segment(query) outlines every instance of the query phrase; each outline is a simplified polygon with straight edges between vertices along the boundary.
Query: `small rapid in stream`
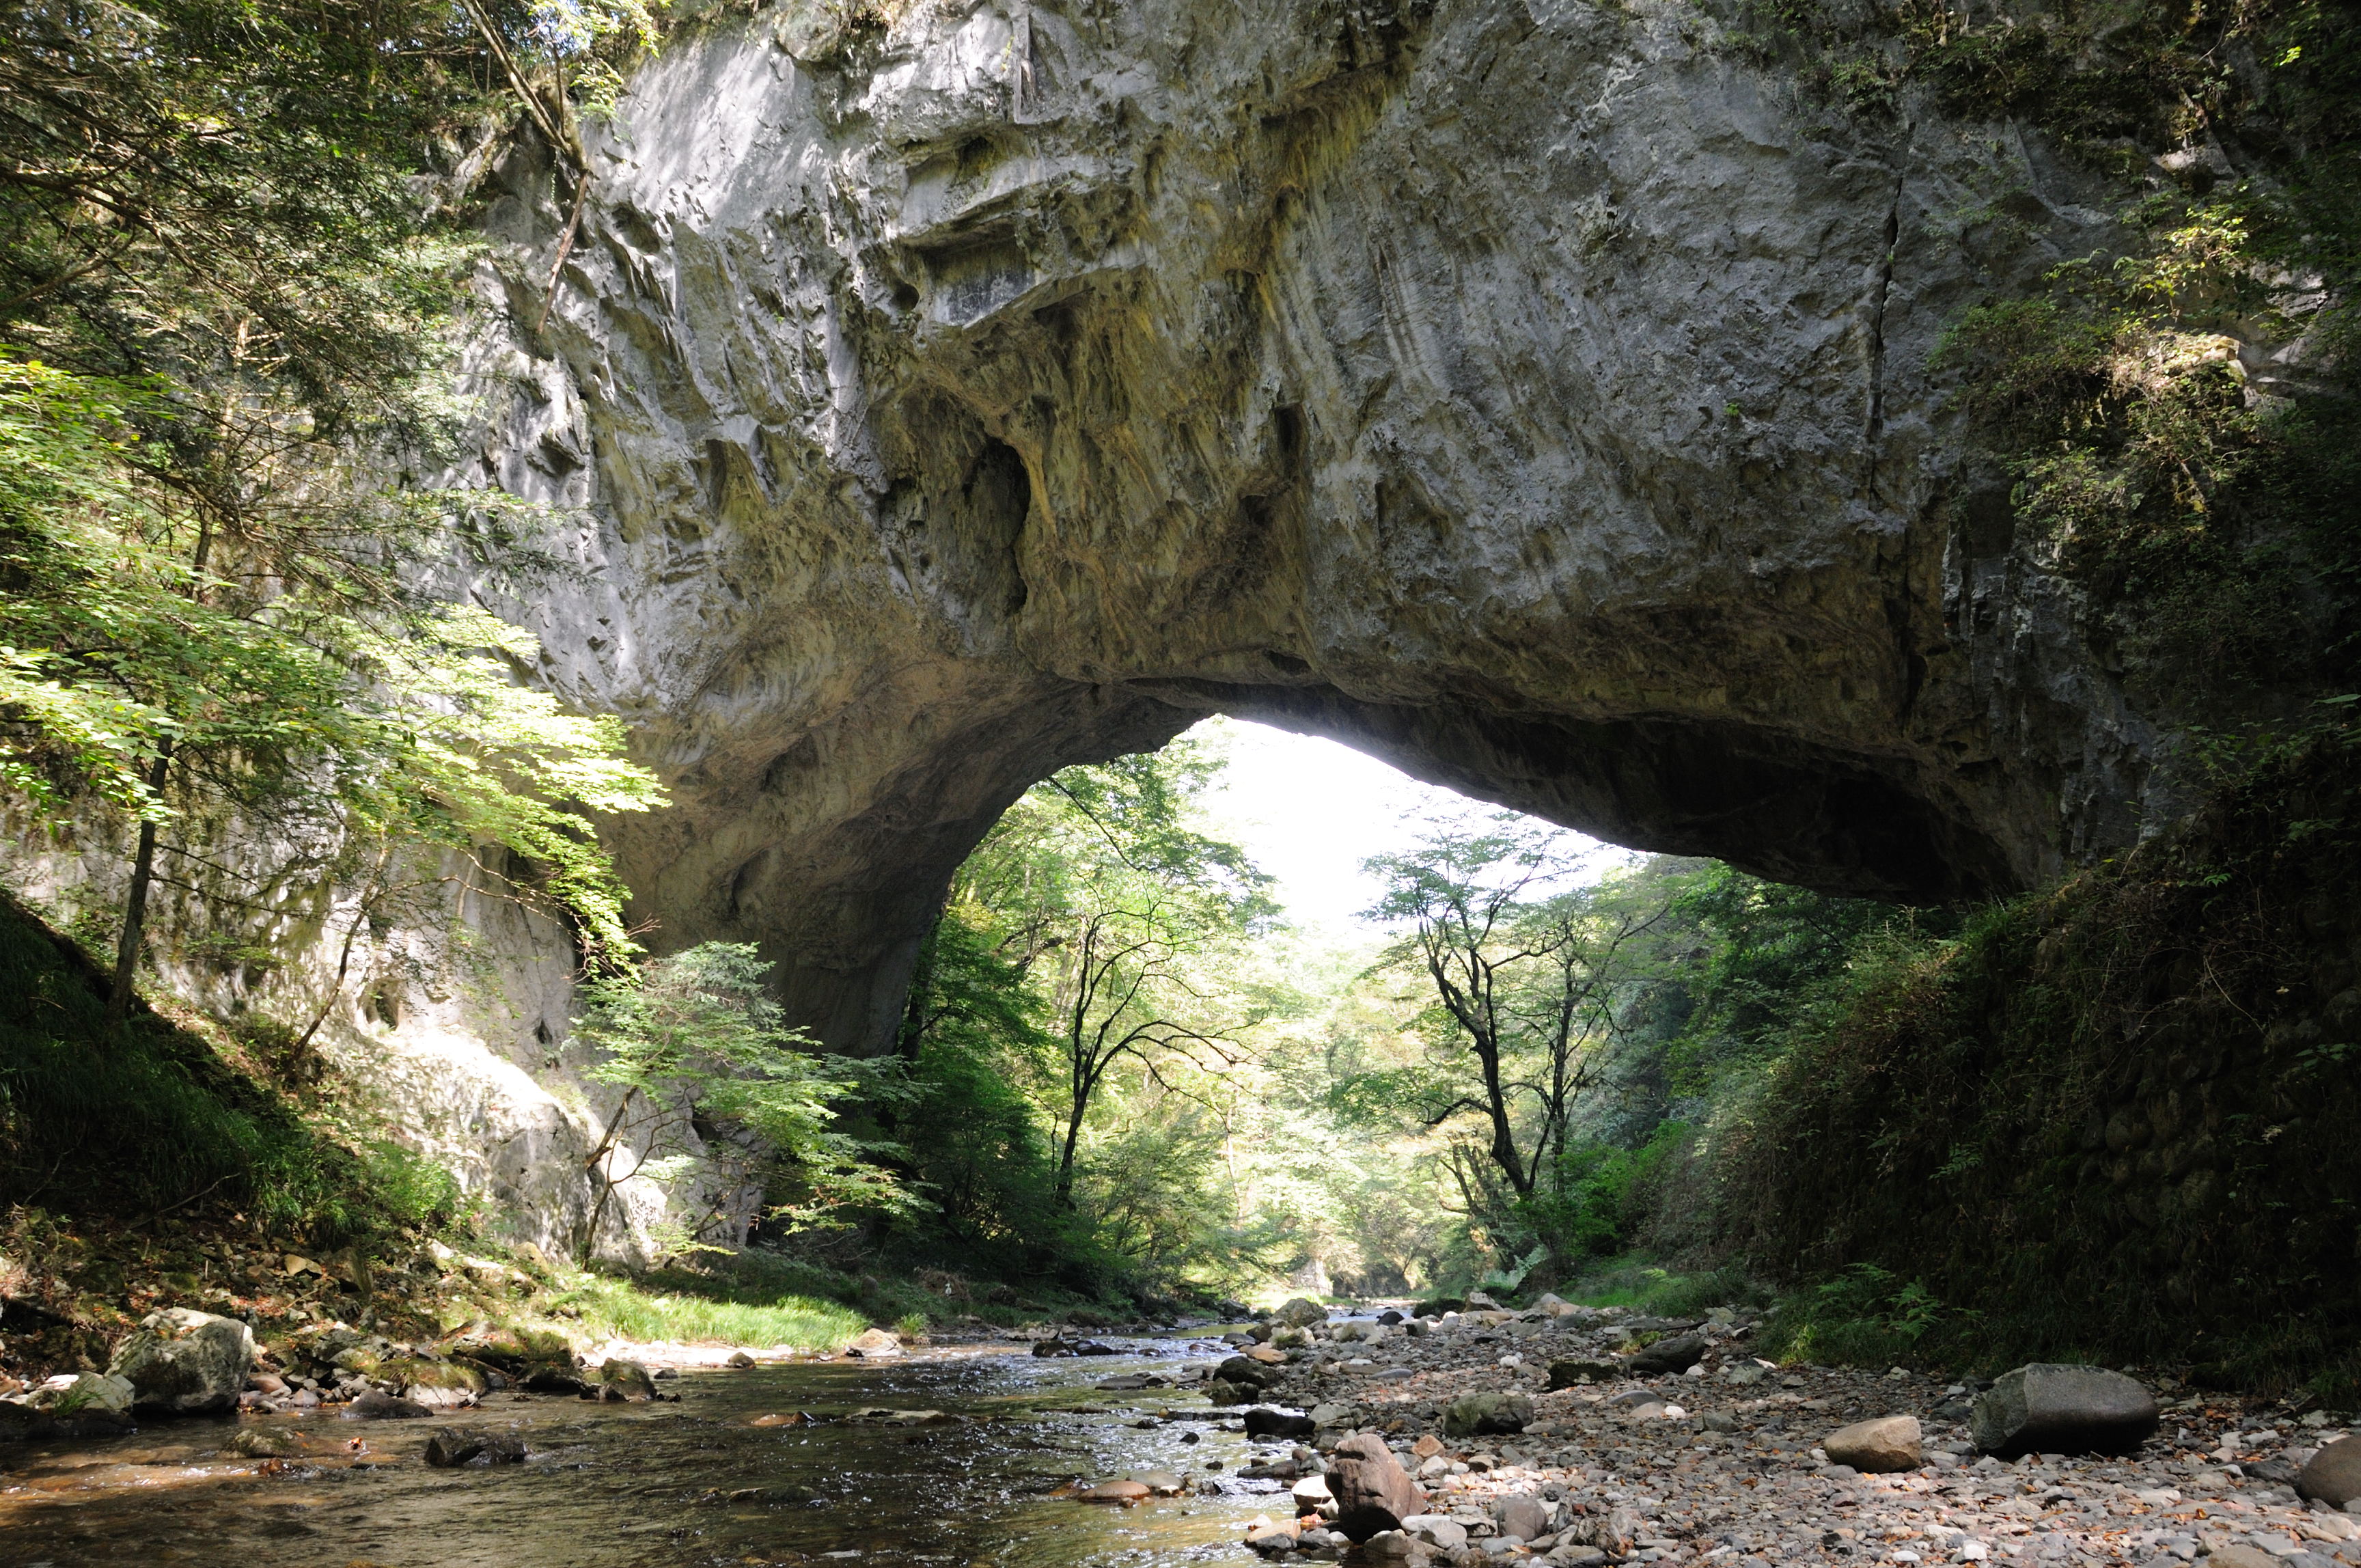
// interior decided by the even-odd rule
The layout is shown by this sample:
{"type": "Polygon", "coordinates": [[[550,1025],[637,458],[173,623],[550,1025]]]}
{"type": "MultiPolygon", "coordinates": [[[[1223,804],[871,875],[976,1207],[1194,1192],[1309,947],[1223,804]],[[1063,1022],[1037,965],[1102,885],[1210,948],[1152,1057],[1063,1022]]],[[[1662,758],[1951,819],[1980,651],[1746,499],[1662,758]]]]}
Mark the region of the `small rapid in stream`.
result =
{"type": "Polygon", "coordinates": [[[174,1563],[225,1568],[626,1568],[807,1563],[853,1568],[1071,1568],[1251,1560],[1240,1542],[1246,1519],[1284,1501],[1276,1484],[1232,1483],[1228,1495],[1161,1497],[1130,1508],[1083,1504],[1061,1494],[1073,1483],[1152,1471],[1234,1474],[1249,1452],[1237,1424],[1181,1388],[1101,1390],[1100,1382],[1172,1370],[1220,1348],[1206,1340],[1116,1341],[1126,1354],[1082,1359],[1034,1358],[1022,1344],[929,1348],[890,1362],[802,1361],[735,1372],[687,1372],[661,1385],[678,1403],[603,1404],[500,1392],[477,1408],[400,1421],[286,1416],[163,1423],[119,1439],[0,1449],[0,1563],[24,1568],[174,1563]],[[429,1468],[423,1452],[436,1429],[513,1433],[529,1449],[522,1464],[429,1468]],[[240,1428],[302,1433],[302,1453],[281,1461],[241,1457],[225,1446],[240,1428]],[[947,1420],[907,1426],[854,1413],[877,1409],[939,1412],[947,1420]]]}

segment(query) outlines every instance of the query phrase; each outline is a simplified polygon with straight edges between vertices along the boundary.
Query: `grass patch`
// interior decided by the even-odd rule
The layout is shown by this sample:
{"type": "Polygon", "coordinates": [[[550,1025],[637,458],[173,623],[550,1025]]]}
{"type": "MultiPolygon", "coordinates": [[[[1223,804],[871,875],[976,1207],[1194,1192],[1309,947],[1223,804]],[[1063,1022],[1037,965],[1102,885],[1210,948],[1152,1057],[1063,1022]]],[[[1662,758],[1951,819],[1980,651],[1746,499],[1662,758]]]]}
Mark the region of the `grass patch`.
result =
{"type": "Polygon", "coordinates": [[[1653,1315],[1675,1317],[1696,1316],[1713,1307],[1766,1304],[1769,1295],[1734,1266],[1683,1274],[1637,1254],[1604,1260],[1557,1288],[1556,1293],[1568,1301],[1594,1307],[1621,1307],[1653,1315]]]}
{"type": "Polygon", "coordinates": [[[867,1315],[834,1301],[799,1295],[779,1295],[744,1285],[676,1273],[661,1273],[635,1281],[594,1275],[567,1276],[540,1304],[544,1310],[574,1319],[579,1328],[594,1336],[686,1343],[714,1343],[816,1351],[838,1349],[873,1325],[867,1315]]]}

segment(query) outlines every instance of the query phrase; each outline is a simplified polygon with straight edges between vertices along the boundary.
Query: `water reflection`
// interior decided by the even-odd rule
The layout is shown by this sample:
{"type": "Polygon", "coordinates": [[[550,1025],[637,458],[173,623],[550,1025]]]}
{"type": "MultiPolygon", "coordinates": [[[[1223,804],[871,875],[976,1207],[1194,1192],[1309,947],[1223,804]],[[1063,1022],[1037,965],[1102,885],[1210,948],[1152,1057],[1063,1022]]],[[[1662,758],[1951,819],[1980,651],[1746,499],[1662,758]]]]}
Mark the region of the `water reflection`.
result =
{"type": "Polygon", "coordinates": [[[1167,1389],[1099,1391],[1100,1380],[1176,1369],[1189,1342],[1125,1342],[1138,1354],[1079,1360],[1039,1360],[1008,1345],[925,1351],[897,1362],[805,1364],[667,1380],[679,1404],[618,1406],[497,1395],[482,1409],[402,1423],[283,1418],[162,1426],[108,1442],[0,1448],[0,1563],[29,1568],[175,1562],[233,1568],[620,1568],[814,1561],[860,1568],[933,1563],[1021,1568],[1243,1562],[1242,1521],[1279,1498],[1182,1496],[1127,1508],[1093,1508],[1053,1494],[1071,1482],[1150,1471],[1234,1471],[1249,1453],[1242,1434],[1223,1430],[1200,1398],[1167,1389]],[[433,1470],[421,1456],[436,1427],[515,1431],[533,1455],[522,1465],[433,1470]],[[301,1453],[275,1461],[228,1454],[223,1445],[238,1430],[302,1433],[301,1453]],[[939,1413],[927,1425],[851,1417],[871,1408],[939,1413]]]}

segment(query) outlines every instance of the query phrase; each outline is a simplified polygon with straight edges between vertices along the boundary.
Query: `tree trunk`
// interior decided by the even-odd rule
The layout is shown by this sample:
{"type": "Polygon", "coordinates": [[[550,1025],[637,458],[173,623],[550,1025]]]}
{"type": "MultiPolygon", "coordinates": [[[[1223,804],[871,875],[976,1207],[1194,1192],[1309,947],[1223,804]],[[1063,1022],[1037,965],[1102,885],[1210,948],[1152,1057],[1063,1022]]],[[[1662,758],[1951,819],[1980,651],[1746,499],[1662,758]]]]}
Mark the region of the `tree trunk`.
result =
{"type": "MultiPolygon", "coordinates": [[[[143,944],[145,916],[150,890],[157,838],[157,824],[151,819],[141,820],[112,987],[104,1014],[107,1025],[118,1025],[126,1020],[135,987],[136,974],[143,944]]],[[[147,783],[151,795],[160,796],[169,775],[171,745],[168,739],[161,742],[147,783]]]]}

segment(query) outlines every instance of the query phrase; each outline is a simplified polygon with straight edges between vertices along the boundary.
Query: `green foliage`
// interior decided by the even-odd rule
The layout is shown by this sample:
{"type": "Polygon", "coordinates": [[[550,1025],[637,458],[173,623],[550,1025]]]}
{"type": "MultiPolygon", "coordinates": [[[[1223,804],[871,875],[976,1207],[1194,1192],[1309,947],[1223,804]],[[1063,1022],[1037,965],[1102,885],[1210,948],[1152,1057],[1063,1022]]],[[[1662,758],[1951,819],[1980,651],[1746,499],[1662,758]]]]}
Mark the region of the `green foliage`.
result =
{"type": "MultiPolygon", "coordinates": [[[[333,801],[348,833],[455,845],[500,844],[546,870],[544,895],[577,921],[593,954],[629,952],[619,883],[597,839],[591,814],[653,809],[664,800],[650,773],[622,760],[624,737],[615,718],[569,716],[547,694],[518,686],[511,669],[538,656],[535,640],[470,607],[378,601],[372,616],[340,587],[322,597],[285,590],[299,556],[280,553],[270,582],[259,586],[204,569],[210,524],[172,510],[137,481],[126,392],[36,362],[0,359],[0,782],[47,813],[64,815],[87,793],[156,822],[179,815],[159,783],[169,756],[181,802],[208,798],[252,810],[284,802],[315,817],[333,801]]],[[[298,553],[326,574],[335,561],[298,553]]]]}
{"type": "Polygon", "coordinates": [[[708,1219],[687,1228],[687,1244],[698,1243],[708,1224],[722,1222],[750,1186],[770,1194],[769,1220],[785,1230],[845,1225],[851,1214],[899,1214],[918,1200],[875,1160],[903,1151],[840,1131],[836,1104],[864,1087],[873,1100],[887,1089],[858,1062],[812,1054],[808,1037],[788,1028],[763,984],[770,968],[749,944],[708,943],[626,972],[593,978],[580,990],[577,1039],[598,1056],[585,1076],[621,1091],[587,1164],[598,1195],[582,1243],[586,1258],[616,1187],[638,1175],[672,1186],[696,1177],[711,1190],[708,1219]]]}
{"type": "Polygon", "coordinates": [[[1953,938],[1873,941],[1856,959],[1841,1002],[1800,1033],[1757,1097],[1722,1115],[1710,1161],[1722,1237],[1784,1279],[1837,1283],[1803,1298],[1789,1315],[1817,1344],[1885,1356],[1905,1337],[1920,1362],[1994,1367],[2031,1358],[2179,1363],[2204,1377],[2269,1387],[2319,1379],[2342,1391],[2356,1387],[2347,1216],[2361,1201],[2341,1152],[2356,1086],[2337,1063],[2354,975],[2346,889],[2355,872],[2356,750],[2341,733],[2278,757],[2214,803],[2180,835],[2041,895],[1981,913],[1953,938]]]}

